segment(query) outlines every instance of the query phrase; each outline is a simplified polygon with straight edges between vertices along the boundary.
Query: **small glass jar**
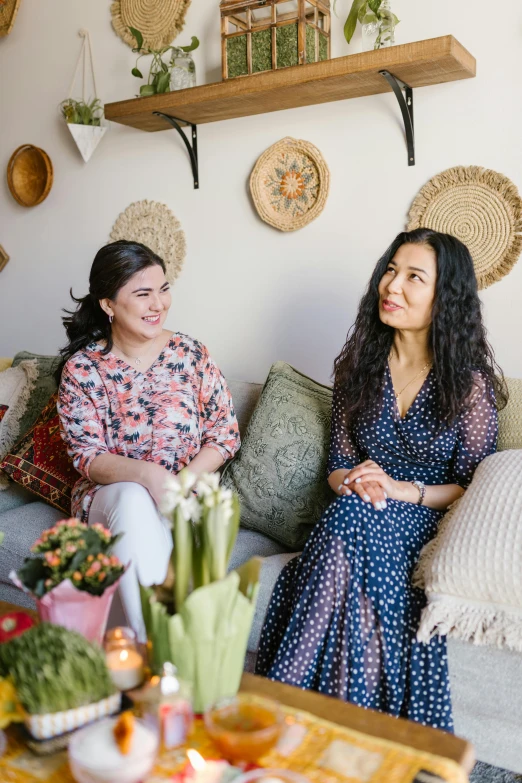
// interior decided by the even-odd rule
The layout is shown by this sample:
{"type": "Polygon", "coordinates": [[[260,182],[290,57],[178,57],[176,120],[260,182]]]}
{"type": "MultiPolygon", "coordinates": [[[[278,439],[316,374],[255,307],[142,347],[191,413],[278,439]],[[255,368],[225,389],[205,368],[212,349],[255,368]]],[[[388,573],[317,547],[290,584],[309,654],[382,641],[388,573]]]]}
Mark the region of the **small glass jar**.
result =
{"type": "Polygon", "coordinates": [[[154,676],[136,697],[144,720],[154,725],[158,731],[160,738],[160,746],[161,752],[183,745],[191,729],[193,721],[192,692],[190,685],[178,677],[176,668],[172,663],[164,662],[160,676],[154,676]]]}
{"type": "Polygon", "coordinates": [[[196,86],[196,68],[191,52],[185,52],[179,48],[174,48],[170,62],[170,90],[172,91],[194,87],[196,86]]]}
{"type": "Polygon", "coordinates": [[[124,691],[138,687],[143,682],[144,674],[144,662],[142,654],[138,650],[136,635],[132,629],[127,627],[116,627],[106,632],[103,645],[106,655],[106,661],[113,683],[119,690],[124,691]]]}
{"type": "Polygon", "coordinates": [[[363,51],[388,47],[395,44],[395,27],[397,20],[391,9],[390,0],[382,0],[378,13],[376,14],[370,10],[366,13],[361,22],[362,28],[363,51]]]}

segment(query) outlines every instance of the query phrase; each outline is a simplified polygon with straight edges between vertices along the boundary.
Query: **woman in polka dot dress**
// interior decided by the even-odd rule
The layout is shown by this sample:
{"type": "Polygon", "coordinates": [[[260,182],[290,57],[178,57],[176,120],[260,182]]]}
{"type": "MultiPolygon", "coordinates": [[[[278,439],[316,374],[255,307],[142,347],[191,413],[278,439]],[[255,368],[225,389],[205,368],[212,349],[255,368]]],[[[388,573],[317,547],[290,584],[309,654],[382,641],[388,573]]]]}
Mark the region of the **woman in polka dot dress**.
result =
{"type": "Polygon", "coordinates": [[[498,408],[506,402],[503,380],[485,336],[472,260],[466,247],[455,238],[425,229],[400,234],[377,264],[360,305],[356,321],[336,362],[328,483],[338,496],[318,521],[300,557],[293,559],[281,573],[273,594],[263,630],[257,666],[258,674],[443,729],[453,730],[445,638],[436,636],[429,644],[419,643],[415,637],[426,596],[411,584],[413,569],[425,544],[436,535],[438,523],[449,505],[462,496],[481,460],[496,450],[498,408]]]}

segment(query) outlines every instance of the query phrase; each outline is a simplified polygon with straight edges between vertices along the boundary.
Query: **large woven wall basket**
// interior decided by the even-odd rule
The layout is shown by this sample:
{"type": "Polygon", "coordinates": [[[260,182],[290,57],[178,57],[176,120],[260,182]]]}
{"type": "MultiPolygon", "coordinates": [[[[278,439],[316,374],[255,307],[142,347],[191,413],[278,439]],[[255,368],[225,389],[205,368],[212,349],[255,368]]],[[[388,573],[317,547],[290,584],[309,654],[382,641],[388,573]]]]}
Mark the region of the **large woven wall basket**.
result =
{"type": "Polygon", "coordinates": [[[477,166],[451,168],[434,177],[421,190],[413,202],[409,214],[408,230],[424,227],[455,236],[467,246],[472,256],[479,288],[483,289],[498,281],[510,272],[522,252],[522,200],[514,183],[502,174],[477,166]]]}
{"type": "Polygon", "coordinates": [[[325,206],[329,190],[329,169],[319,150],[311,142],[286,137],[270,147],[260,156],[251,174],[250,187],[253,200],[259,215],[266,223],[285,232],[297,230],[305,226],[319,216],[325,206]]]}

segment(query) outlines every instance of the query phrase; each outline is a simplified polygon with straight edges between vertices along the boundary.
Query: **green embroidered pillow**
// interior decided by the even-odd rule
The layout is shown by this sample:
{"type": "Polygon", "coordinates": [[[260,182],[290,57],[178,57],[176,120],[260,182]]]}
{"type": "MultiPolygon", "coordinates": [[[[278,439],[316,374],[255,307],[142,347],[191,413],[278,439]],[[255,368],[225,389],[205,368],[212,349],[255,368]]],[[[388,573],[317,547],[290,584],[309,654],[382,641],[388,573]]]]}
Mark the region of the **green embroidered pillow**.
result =
{"type": "Polygon", "coordinates": [[[52,395],[57,391],[57,385],[54,374],[61,360],[59,356],[48,356],[35,354],[27,351],[20,351],[14,358],[12,367],[16,367],[21,361],[32,360],[36,359],[38,371],[38,378],[32,392],[26,409],[20,421],[20,437],[23,437],[34,424],[52,395]]]}
{"type": "Polygon", "coordinates": [[[296,551],[302,548],[312,528],[334,497],[326,482],[326,467],[329,445],[332,398],[332,389],[314,381],[283,362],[277,362],[272,367],[243,439],[240,452],[224,472],[221,485],[238,491],[241,502],[241,526],[260,532],[296,551]]]}

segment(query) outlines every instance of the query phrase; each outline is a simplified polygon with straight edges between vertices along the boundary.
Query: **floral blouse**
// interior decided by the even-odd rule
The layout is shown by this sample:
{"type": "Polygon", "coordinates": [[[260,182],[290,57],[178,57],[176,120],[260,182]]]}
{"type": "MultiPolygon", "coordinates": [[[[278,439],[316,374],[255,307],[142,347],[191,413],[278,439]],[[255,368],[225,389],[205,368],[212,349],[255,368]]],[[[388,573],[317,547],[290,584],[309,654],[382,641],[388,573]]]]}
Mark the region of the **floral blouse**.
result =
{"type": "Polygon", "coordinates": [[[75,468],[82,476],[72,491],[72,514],[86,521],[92,500],[99,487],[89,478],[89,467],[97,455],[109,453],[156,462],[175,474],[188,464],[204,446],[216,449],[225,460],[233,456],[240,446],[239,431],[230,393],[225,380],[202,344],[186,335],[175,333],[151,367],[143,373],[111,353],[103,355],[101,346],[94,342],[71,357],[64,367],[59,391],[58,410],[61,422],[62,435],[75,468]]]}

